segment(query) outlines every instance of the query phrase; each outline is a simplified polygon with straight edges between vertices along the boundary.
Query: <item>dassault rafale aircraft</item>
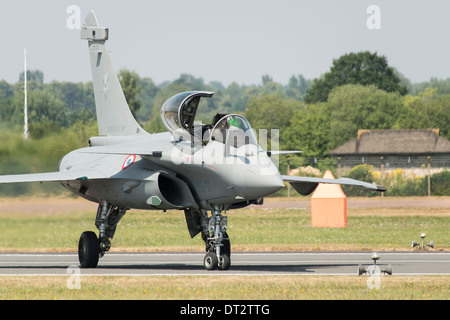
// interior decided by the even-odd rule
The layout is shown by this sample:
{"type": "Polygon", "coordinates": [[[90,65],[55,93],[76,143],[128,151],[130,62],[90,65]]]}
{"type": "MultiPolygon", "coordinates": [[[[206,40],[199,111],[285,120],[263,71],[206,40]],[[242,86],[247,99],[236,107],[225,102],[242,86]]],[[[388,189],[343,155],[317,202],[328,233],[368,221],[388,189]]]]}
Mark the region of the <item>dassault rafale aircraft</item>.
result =
{"type": "Polygon", "coordinates": [[[72,151],[61,159],[56,172],[10,175],[0,176],[0,183],[57,182],[77,195],[99,204],[94,224],[99,232],[86,231],[81,234],[78,247],[79,262],[82,268],[95,268],[103,255],[109,250],[117,225],[126,212],[131,209],[158,210],[178,209],[184,211],[188,229],[191,237],[201,234],[206,246],[206,254],[203,261],[204,267],[209,270],[226,270],[231,267],[230,242],[227,232],[227,221],[226,210],[245,207],[251,204],[261,204],[264,197],[272,194],[284,187],[284,182],[290,183],[295,190],[303,195],[311,194],[320,183],[327,183],[358,186],[373,191],[385,191],[385,187],[346,178],[330,179],[281,175],[270,157],[284,151],[266,151],[261,148],[249,123],[243,116],[236,114],[218,115],[210,125],[194,122],[201,98],[212,98],[213,92],[202,91],[182,92],[168,99],[161,107],[161,119],[168,132],[149,134],[137,122],[130,111],[118,78],[112,67],[110,56],[105,44],[109,37],[109,29],[100,27],[92,10],[87,16],[81,31],[81,39],[88,41],[95,99],[99,136],[90,138],[89,147],[72,151]]]}

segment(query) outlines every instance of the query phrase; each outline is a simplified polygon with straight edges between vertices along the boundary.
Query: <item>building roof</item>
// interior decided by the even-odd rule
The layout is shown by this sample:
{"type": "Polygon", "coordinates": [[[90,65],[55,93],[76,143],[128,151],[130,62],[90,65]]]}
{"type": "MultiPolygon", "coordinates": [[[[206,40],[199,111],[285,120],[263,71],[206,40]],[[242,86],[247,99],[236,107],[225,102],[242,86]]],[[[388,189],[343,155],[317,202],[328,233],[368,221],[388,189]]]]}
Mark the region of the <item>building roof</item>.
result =
{"type": "Polygon", "coordinates": [[[329,152],[328,155],[337,156],[345,155],[349,156],[356,155],[395,155],[430,154],[450,154],[450,141],[440,136],[439,135],[439,129],[401,129],[399,130],[359,130],[356,138],[349,141],[329,152]]]}

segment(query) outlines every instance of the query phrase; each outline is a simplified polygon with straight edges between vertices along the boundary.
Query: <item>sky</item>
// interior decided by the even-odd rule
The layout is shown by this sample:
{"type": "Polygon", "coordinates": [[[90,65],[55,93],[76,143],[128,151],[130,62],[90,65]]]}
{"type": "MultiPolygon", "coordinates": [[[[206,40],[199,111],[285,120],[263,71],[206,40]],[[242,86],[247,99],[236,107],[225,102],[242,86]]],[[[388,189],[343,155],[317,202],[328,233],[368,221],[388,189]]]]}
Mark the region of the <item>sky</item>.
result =
{"type": "Polygon", "coordinates": [[[445,79],[450,77],[450,1],[446,0],[307,0],[163,0],[108,0],[2,0],[0,4],[0,79],[14,84],[23,70],[24,47],[27,51],[27,65],[30,70],[38,69],[44,72],[45,82],[58,81],[83,82],[92,81],[86,40],[80,40],[80,28],[89,11],[94,11],[101,26],[108,27],[110,36],[107,45],[116,71],[124,68],[136,71],[141,78],[150,77],[156,84],[175,80],[184,72],[208,82],[219,81],[226,85],[235,82],[248,85],[261,83],[262,75],[270,75],[276,82],[287,84],[292,75],[302,75],[307,79],[314,79],[329,71],[334,59],[351,52],[370,51],[386,57],[390,66],[394,67],[413,83],[428,81],[432,78],[445,79]]]}

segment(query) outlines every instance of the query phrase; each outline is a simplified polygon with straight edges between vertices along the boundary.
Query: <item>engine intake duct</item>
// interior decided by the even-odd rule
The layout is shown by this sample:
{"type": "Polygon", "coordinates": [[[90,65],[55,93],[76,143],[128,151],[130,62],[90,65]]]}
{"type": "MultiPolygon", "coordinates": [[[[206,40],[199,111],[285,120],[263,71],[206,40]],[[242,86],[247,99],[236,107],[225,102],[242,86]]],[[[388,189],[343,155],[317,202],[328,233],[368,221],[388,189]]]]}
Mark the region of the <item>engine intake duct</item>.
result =
{"type": "Polygon", "coordinates": [[[157,172],[150,177],[145,184],[145,194],[147,197],[147,204],[162,209],[181,209],[190,207],[194,205],[195,201],[189,188],[185,182],[178,178],[162,172],[157,172]]]}

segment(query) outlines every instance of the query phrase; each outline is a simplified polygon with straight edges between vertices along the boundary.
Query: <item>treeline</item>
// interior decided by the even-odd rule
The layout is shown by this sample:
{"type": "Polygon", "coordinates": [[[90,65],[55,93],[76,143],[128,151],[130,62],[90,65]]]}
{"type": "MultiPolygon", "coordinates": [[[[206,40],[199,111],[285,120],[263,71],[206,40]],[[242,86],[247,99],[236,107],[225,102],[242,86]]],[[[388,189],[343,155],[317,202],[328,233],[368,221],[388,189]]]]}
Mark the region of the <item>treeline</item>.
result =
{"type": "MultiPolygon", "coordinates": [[[[284,84],[275,82],[270,75],[263,75],[260,84],[246,85],[234,82],[226,86],[217,81],[205,83],[203,79],[187,74],[182,74],[174,81],[157,84],[150,78],[142,78],[135,71],[121,70],[119,76],[125,95],[132,111],[143,127],[151,133],[166,131],[160,120],[160,108],[166,99],[182,91],[199,90],[216,92],[212,99],[204,99],[197,115],[198,119],[208,124],[216,113],[238,113],[244,115],[255,129],[280,129],[280,149],[303,150],[302,158],[324,158],[328,151],[355,137],[358,129],[440,128],[440,135],[450,139],[450,78],[443,80],[433,78],[426,82],[413,84],[388,64],[386,58],[370,52],[360,52],[345,55],[334,60],[329,72],[316,79],[306,79],[301,75],[294,75],[284,84]]],[[[70,140],[70,147],[86,146],[90,135],[96,135],[96,123],[95,104],[92,83],[51,82],[45,84],[43,71],[36,70],[27,72],[29,123],[32,144],[47,139],[47,145],[53,145],[52,160],[47,159],[49,150],[22,146],[19,138],[23,129],[24,83],[24,74],[19,75],[17,83],[12,84],[0,80],[0,129],[4,138],[0,145],[0,173],[16,173],[43,170],[43,164],[36,160],[33,164],[30,156],[44,160],[54,165],[66,151],[66,142],[70,140]],[[10,160],[14,152],[19,153],[26,159],[10,160]],[[42,150],[47,150],[41,157],[31,154],[42,150]]]]}
{"type": "MultiPolygon", "coordinates": [[[[234,82],[226,86],[217,81],[205,83],[203,79],[187,74],[182,74],[174,81],[155,84],[151,78],[141,78],[135,71],[121,70],[119,76],[126,97],[132,111],[144,128],[150,132],[160,132],[165,130],[160,120],[160,108],[166,99],[179,92],[193,90],[215,91],[213,98],[205,100],[198,113],[198,119],[208,123],[216,113],[239,113],[245,115],[255,129],[280,129],[281,147],[300,149],[309,157],[321,157],[333,148],[354,137],[358,129],[421,128],[439,128],[442,136],[450,139],[450,78],[444,80],[432,79],[428,82],[413,84],[387,64],[387,59],[368,52],[346,54],[335,60],[329,72],[314,80],[305,79],[302,75],[293,75],[286,84],[277,83],[268,75],[263,75],[260,84],[244,85],[234,82]]],[[[28,103],[30,130],[32,138],[39,138],[77,124],[95,125],[96,116],[92,82],[82,83],[56,82],[44,83],[44,74],[38,70],[27,72],[28,86],[28,103]]],[[[15,85],[0,80],[0,127],[20,131],[23,125],[24,90],[22,73],[15,85]]]]}

